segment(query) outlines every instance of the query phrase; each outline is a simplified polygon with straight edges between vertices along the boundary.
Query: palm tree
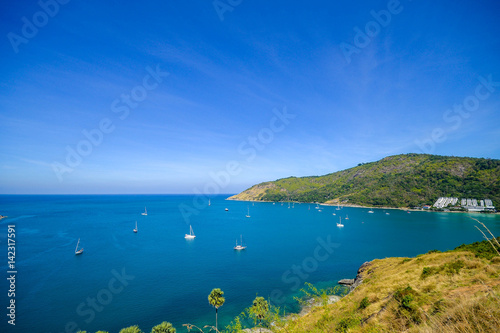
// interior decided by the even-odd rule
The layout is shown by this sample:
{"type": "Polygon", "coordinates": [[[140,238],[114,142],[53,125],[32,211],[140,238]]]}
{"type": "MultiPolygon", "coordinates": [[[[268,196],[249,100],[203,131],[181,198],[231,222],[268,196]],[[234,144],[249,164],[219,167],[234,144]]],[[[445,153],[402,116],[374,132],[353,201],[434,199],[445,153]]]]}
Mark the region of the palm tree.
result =
{"type": "Polygon", "coordinates": [[[253,318],[254,316],[255,321],[259,321],[259,325],[261,325],[262,321],[266,316],[269,310],[269,306],[267,301],[262,297],[256,297],[254,300],[252,305],[250,309],[250,314],[253,318]]]}
{"type": "Polygon", "coordinates": [[[217,312],[218,308],[222,306],[224,304],[225,300],[223,296],[224,292],[220,289],[218,288],[214,288],[209,295],[208,298],[209,303],[216,309],[216,330],[218,333],[217,312]]]}
{"type": "Polygon", "coordinates": [[[160,324],[153,327],[151,333],[176,333],[176,329],[174,328],[170,322],[167,322],[165,321],[160,324]]]}
{"type": "Polygon", "coordinates": [[[120,330],[120,333],[143,333],[137,325],[133,326],[132,326],[125,328],[124,328],[120,330]]]}

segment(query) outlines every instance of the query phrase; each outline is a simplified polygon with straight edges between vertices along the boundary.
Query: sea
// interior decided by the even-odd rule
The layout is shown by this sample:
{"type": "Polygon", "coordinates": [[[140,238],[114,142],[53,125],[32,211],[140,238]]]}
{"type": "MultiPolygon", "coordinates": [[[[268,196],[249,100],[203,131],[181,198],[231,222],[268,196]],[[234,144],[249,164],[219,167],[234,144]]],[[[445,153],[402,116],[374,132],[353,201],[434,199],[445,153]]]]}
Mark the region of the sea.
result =
{"type": "Polygon", "coordinates": [[[218,325],[221,330],[250,305],[256,296],[262,296],[286,313],[297,312],[301,309],[294,297],[300,295],[306,281],[320,288],[334,287],[341,278],[354,278],[360,265],[373,259],[391,257],[411,257],[434,249],[445,251],[463,244],[483,240],[483,235],[474,227],[479,224],[470,217],[479,218],[496,236],[500,235],[500,216],[491,214],[445,213],[388,209],[375,209],[331,206],[318,206],[314,204],[227,201],[228,195],[211,196],[177,195],[0,195],[0,213],[9,217],[0,221],[0,267],[3,277],[0,287],[1,301],[0,332],[94,332],[101,330],[114,333],[125,327],[137,325],[145,332],[164,321],[171,322],[178,332],[187,332],[184,323],[198,326],[215,325],[215,310],[208,302],[208,295],[214,287],[224,291],[225,303],[218,311],[218,325]],[[184,238],[191,226],[197,238],[190,240],[184,238]],[[13,253],[8,253],[8,239],[15,239],[13,253]],[[242,241],[246,250],[234,251],[234,245],[242,241]],[[78,240],[84,254],[74,255],[78,240]],[[12,300],[15,304],[14,321],[12,326],[12,300]],[[138,233],[132,232],[137,221],[138,233]],[[336,226],[340,220],[345,227],[336,226]]]}

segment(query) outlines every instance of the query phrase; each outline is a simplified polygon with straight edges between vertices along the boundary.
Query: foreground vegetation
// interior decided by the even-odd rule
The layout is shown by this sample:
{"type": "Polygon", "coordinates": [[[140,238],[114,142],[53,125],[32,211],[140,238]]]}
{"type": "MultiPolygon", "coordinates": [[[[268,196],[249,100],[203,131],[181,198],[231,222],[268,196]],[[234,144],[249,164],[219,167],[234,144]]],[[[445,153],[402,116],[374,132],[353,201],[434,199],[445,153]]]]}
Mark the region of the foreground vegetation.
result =
{"type": "MultiPolygon", "coordinates": [[[[484,241],[460,247],[445,253],[434,251],[412,258],[390,258],[373,261],[363,275],[363,283],[352,292],[335,304],[316,308],[307,315],[290,321],[275,332],[402,332],[500,332],[500,257],[488,241],[484,241]]],[[[500,245],[495,246],[500,250],[500,245]]]]}
{"type": "MultiPolygon", "coordinates": [[[[238,315],[221,333],[239,333],[252,326],[252,332],[257,332],[263,328],[268,332],[285,333],[318,332],[500,332],[500,237],[494,238],[484,224],[478,222],[484,227],[480,229],[487,240],[459,246],[453,250],[445,252],[434,250],[414,258],[389,258],[372,260],[358,276],[363,282],[344,297],[332,304],[330,295],[339,293],[337,289],[327,290],[317,290],[313,285],[306,283],[306,287],[301,290],[306,298],[298,299],[302,304],[316,304],[306,313],[291,315],[284,317],[279,308],[274,307],[263,297],[256,297],[251,306],[238,315]]],[[[219,289],[214,289],[209,296],[209,303],[217,309],[224,304],[223,292],[219,289]]],[[[152,333],[176,333],[175,329],[168,321],[152,328],[152,333]]],[[[206,332],[220,332],[216,327],[208,325],[201,328],[188,324],[184,324],[189,331],[206,332]]],[[[137,325],[120,330],[120,333],[143,333],[137,325]]],[[[100,331],[96,333],[108,333],[100,331]]]]}
{"type": "Polygon", "coordinates": [[[455,197],[464,198],[491,199],[497,206],[500,202],[500,160],[441,156],[422,154],[408,154],[387,157],[379,161],[365,164],[360,164],[356,167],[322,176],[304,177],[291,177],[269,182],[258,184],[231,198],[237,200],[282,201],[344,203],[367,206],[406,207],[420,207],[426,204],[433,204],[438,197],[455,197]]]}

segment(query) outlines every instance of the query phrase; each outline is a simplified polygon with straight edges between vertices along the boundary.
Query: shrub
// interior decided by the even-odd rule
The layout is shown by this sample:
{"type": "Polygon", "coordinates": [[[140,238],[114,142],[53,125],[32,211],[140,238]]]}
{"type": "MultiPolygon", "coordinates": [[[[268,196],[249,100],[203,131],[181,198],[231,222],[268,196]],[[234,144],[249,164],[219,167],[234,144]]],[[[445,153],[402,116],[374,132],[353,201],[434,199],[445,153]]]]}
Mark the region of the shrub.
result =
{"type": "Polygon", "coordinates": [[[119,333],[143,333],[136,324],[135,326],[131,326],[126,328],[121,329],[119,333]]]}
{"type": "Polygon", "coordinates": [[[403,289],[401,288],[397,289],[394,295],[394,299],[398,302],[399,305],[396,313],[399,318],[402,318],[418,324],[421,322],[421,314],[416,302],[418,295],[414,289],[409,286],[403,289]]]}
{"type": "Polygon", "coordinates": [[[173,327],[171,323],[165,321],[160,324],[153,327],[151,333],[176,333],[176,329],[173,327]]]}
{"type": "Polygon", "coordinates": [[[449,263],[443,265],[443,269],[446,273],[451,275],[458,274],[459,274],[460,270],[460,269],[464,267],[464,263],[462,260],[459,260],[449,263]]]}
{"type": "Polygon", "coordinates": [[[368,297],[364,297],[361,301],[359,305],[359,309],[364,309],[370,305],[370,303],[368,297]]]}
{"type": "Polygon", "coordinates": [[[360,323],[360,320],[357,318],[353,316],[349,316],[349,317],[342,318],[336,326],[336,331],[339,332],[346,332],[351,328],[355,327],[356,326],[360,323]]]}
{"type": "Polygon", "coordinates": [[[413,306],[412,301],[413,303],[414,297],[410,294],[403,296],[402,300],[401,301],[401,306],[405,309],[409,310],[413,310],[413,306]]]}
{"type": "Polygon", "coordinates": [[[424,267],[420,276],[422,280],[430,276],[431,275],[438,273],[440,269],[437,267],[424,267]]]}
{"type": "MultiPolygon", "coordinates": [[[[472,243],[473,244],[464,244],[458,247],[451,251],[469,251],[475,254],[476,257],[488,259],[489,260],[497,256],[498,256],[498,254],[488,241],[484,240],[484,241],[472,243]]],[[[496,239],[500,241],[500,236],[496,239]]]]}

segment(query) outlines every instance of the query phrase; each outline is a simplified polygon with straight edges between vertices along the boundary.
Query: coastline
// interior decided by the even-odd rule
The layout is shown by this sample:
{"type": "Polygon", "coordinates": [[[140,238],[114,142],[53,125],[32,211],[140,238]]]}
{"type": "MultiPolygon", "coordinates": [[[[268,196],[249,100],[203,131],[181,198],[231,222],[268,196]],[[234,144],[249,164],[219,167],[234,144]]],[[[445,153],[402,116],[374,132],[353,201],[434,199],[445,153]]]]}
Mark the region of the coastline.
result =
{"type": "MultiPolygon", "coordinates": [[[[480,214],[488,214],[486,215],[492,214],[496,215],[500,214],[500,212],[480,212],[458,211],[439,211],[428,209],[418,209],[406,207],[399,207],[377,206],[366,206],[354,204],[344,203],[340,206],[347,207],[357,208],[376,209],[399,210],[403,211],[416,212],[446,213],[457,213],[480,214]]],[[[276,201],[255,200],[249,199],[235,199],[237,198],[231,199],[237,195],[226,198],[225,200],[237,201],[244,202],[251,202],[253,203],[255,202],[272,203],[276,201]]],[[[334,203],[319,203],[320,206],[337,206],[340,204],[334,203]]],[[[317,203],[311,202],[287,201],[282,202],[288,202],[302,204],[315,204],[317,203]]]]}
{"type": "Polygon", "coordinates": [[[338,284],[349,287],[349,293],[335,299],[328,298],[328,305],[341,301],[340,305],[327,308],[323,299],[314,298],[297,314],[284,317],[283,326],[279,327],[279,332],[298,332],[311,331],[321,323],[328,333],[344,327],[348,318],[355,318],[350,323],[350,328],[358,328],[357,332],[363,327],[379,331],[402,331],[401,327],[408,327],[412,325],[421,329],[428,329],[433,327],[432,331],[445,331],[450,332],[455,330],[443,330],[443,328],[455,328],[457,322],[473,331],[477,321],[472,321],[468,318],[476,318],[477,313],[486,314],[479,320],[483,327],[491,327],[496,332],[500,326],[498,312],[500,284],[497,273],[500,261],[496,247],[484,240],[443,252],[432,251],[412,257],[389,257],[382,259],[374,259],[364,263],[360,266],[354,279],[341,279],[338,284]],[[405,312],[401,317],[393,317],[401,313],[406,295],[412,295],[405,300],[410,304],[422,303],[417,307],[407,307],[415,317],[407,317],[405,312]],[[394,318],[405,321],[403,326],[398,323],[394,324],[394,318]],[[493,273],[487,276],[483,273],[485,269],[493,273]],[[435,311],[436,305],[441,305],[439,312],[435,311]],[[449,325],[449,318],[456,319],[449,325]],[[419,322],[415,322],[412,318],[419,318],[419,322]],[[464,317],[463,313],[471,316],[464,317]]]}
{"type": "MultiPolygon", "coordinates": [[[[350,294],[354,289],[362,284],[365,274],[372,264],[373,260],[363,263],[358,269],[354,279],[344,279],[337,282],[336,286],[343,286],[349,288],[347,292],[341,296],[337,295],[328,295],[325,300],[320,296],[314,297],[307,300],[305,305],[301,307],[300,312],[289,314],[283,317],[280,320],[285,323],[291,321],[298,320],[307,316],[312,313],[317,309],[320,309],[324,307],[338,302],[350,294]],[[348,281],[351,283],[343,283],[343,281],[348,281]]],[[[245,329],[242,331],[248,333],[261,332],[260,329],[264,332],[272,332],[271,330],[264,328],[254,327],[245,329]]],[[[271,323],[271,326],[275,326],[275,323],[271,323]]]]}

